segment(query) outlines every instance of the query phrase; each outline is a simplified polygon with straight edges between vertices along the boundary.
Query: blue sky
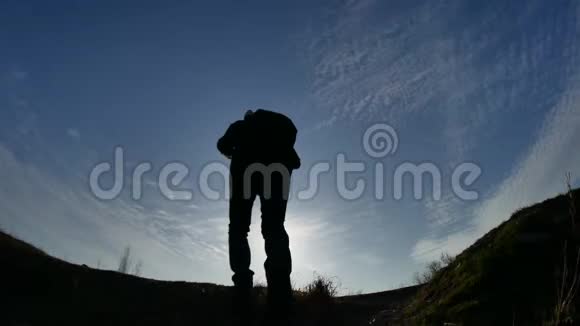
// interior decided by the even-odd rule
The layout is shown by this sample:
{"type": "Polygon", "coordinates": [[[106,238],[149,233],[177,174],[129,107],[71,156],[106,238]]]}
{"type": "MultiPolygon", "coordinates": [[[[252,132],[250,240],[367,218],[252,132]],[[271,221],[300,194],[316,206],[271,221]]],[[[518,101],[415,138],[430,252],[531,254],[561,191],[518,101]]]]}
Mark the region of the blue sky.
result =
{"type": "MultiPolygon", "coordinates": [[[[293,185],[298,190],[307,186],[309,168],[317,162],[335,162],[338,152],[372,166],[382,161],[387,178],[402,162],[431,162],[439,167],[444,177],[441,199],[415,200],[407,188],[403,200],[393,200],[388,177],[385,199],[376,200],[369,188],[359,200],[345,200],[336,193],[336,169],[321,177],[319,193],[311,200],[291,200],[287,220],[295,266],[293,276],[299,286],[311,279],[314,272],[339,278],[345,291],[379,291],[410,283],[414,273],[443,252],[456,254],[521,207],[564,191],[564,173],[571,171],[578,186],[580,151],[576,150],[580,138],[579,19],[580,8],[575,1],[383,1],[372,0],[267,2],[263,1],[73,1],[4,1],[0,6],[0,179],[0,227],[54,255],[78,263],[114,270],[123,251],[128,244],[142,261],[145,277],[230,284],[227,260],[227,202],[205,199],[196,187],[199,171],[210,162],[226,163],[214,146],[229,123],[241,118],[247,108],[270,108],[291,116],[300,130],[296,146],[304,165],[294,176],[293,185]],[[131,200],[129,181],[119,199],[102,202],[89,191],[89,172],[101,161],[112,161],[115,146],[124,147],[127,174],[141,162],[151,162],[155,170],[147,176],[143,199],[131,200]],[[182,187],[194,189],[193,199],[187,202],[164,199],[154,181],[163,164],[177,161],[185,163],[192,172],[182,187]],[[365,128],[380,121],[394,127],[399,137],[398,151],[382,160],[366,156],[361,141],[365,128]],[[465,202],[453,194],[448,177],[461,162],[476,162],[483,174],[470,188],[479,192],[479,199],[465,202]]],[[[264,259],[257,205],[251,236],[254,269],[263,280],[262,263],[264,259]]],[[[372,179],[368,171],[361,176],[372,179]]]]}

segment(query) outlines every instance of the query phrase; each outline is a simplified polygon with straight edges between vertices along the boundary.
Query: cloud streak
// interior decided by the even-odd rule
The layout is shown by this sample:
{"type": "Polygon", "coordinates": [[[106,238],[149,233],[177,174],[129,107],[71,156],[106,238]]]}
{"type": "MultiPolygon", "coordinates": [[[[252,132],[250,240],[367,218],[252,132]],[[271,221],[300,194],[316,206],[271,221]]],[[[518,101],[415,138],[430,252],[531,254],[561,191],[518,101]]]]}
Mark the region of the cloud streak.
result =
{"type": "Polygon", "coordinates": [[[578,98],[578,47],[576,43],[578,4],[571,3],[548,7],[544,1],[528,1],[525,6],[494,2],[482,4],[475,9],[463,1],[427,1],[415,3],[362,1],[346,3],[330,15],[332,21],[308,44],[313,70],[312,94],[318,106],[329,113],[327,119],[318,124],[318,128],[332,127],[338,121],[389,121],[404,135],[411,134],[415,139],[430,139],[428,153],[437,152],[421,159],[452,166],[459,162],[477,160],[485,153],[496,155],[495,159],[485,157],[481,159],[496,180],[479,189],[484,200],[469,206],[451,196],[450,189],[445,189],[442,201],[424,201],[428,225],[427,234],[412,248],[411,257],[420,262],[438,257],[442,251],[457,253],[504,220],[516,209],[556,194],[563,190],[563,174],[568,171],[579,173],[580,157],[572,150],[579,141],[578,98]],[[524,145],[509,153],[501,151],[503,137],[526,138],[524,145]],[[429,124],[419,133],[404,128],[425,119],[438,128],[431,130],[429,124]]]}
{"type": "Polygon", "coordinates": [[[474,209],[473,214],[474,218],[465,229],[448,235],[444,237],[426,238],[419,241],[413,250],[413,257],[422,261],[435,259],[443,252],[456,254],[468,246],[474,241],[505,220],[516,210],[565,191],[564,177],[565,173],[571,171],[577,176],[580,172],[580,152],[575,149],[580,140],[580,83],[576,74],[570,78],[570,88],[562,95],[559,103],[549,113],[538,138],[525,156],[515,166],[513,172],[488,199],[474,209]]]}

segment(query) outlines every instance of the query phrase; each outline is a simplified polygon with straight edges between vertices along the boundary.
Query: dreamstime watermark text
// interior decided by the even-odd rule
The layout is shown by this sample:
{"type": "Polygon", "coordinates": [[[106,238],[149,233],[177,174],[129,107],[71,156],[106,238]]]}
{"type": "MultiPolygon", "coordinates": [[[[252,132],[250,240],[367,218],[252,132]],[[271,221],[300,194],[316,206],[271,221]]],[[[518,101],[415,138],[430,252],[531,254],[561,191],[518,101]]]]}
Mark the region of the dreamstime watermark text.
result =
{"type": "MultiPolygon", "coordinates": [[[[429,161],[419,162],[402,162],[390,170],[385,167],[385,160],[397,152],[400,144],[398,134],[393,127],[385,123],[377,123],[367,128],[362,136],[362,148],[369,159],[362,161],[352,161],[347,159],[346,154],[340,152],[331,160],[317,162],[307,167],[305,187],[292,193],[286,191],[285,196],[297,198],[299,200],[313,200],[321,191],[321,179],[330,175],[335,179],[333,183],[339,196],[347,201],[361,199],[369,188],[375,200],[385,200],[387,188],[394,200],[402,200],[410,189],[414,199],[420,200],[430,195],[433,200],[441,200],[444,181],[451,185],[452,192],[459,200],[470,201],[477,200],[480,194],[471,188],[482,174],[482,169],[474,162],[463,162],[454,167],[446,176],[435,163],[429,161]],[[348,181],[358,175],[350,185],[348,181]],[[429,184],[431,191],[425,191],[429,184]]],[[[128,185],[132,200],[142,200],[146,174],[150,177],[154,168],[150,162],[139,163],[128,172],[125,166],[125,149],[119,146],[114,149],[112,162],[101,162],[94,166],[89,175],[90,190],[95,197],[102,200],[113,200],[119,197],[128,185]],[[113,181],[105,188],[101,182],[106,177],[113,181]]],[[[155,184],[164,198],[177,201],[188,201],[194,198],[194,190],[184,187],[186,179],[193,174],[187,164],[180,162],[171,162],[162,166],[155,177],[155,184]]],[[[206,199],[216,201],[230,198],[230,173],[229,166],[222,162],[213,161],[204,165],[194,177],[200,194],[206,199]],[[223,183],[224,187],[218,187],[209,180],[217,176],[223,183]]],[[[251,196],[250,182],[253,174],[259,174],[267,196],[272,186],[272,178],[276,173],[282,177],[284,189],[289,189],[290,173],[284,165],[278,163],[267,165],[258,163],[248,166],[244,174],[244,196],[251,196]]]]}

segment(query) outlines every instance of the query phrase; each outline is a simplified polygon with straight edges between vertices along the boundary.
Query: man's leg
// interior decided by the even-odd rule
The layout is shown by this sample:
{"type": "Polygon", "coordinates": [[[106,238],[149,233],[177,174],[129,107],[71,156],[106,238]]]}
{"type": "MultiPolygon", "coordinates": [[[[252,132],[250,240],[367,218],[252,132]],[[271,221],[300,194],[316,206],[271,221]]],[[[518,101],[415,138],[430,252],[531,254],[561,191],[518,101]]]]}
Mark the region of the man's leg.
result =
{"type": "Polygon", "coordinates": [[[229,244],[229,258],[231,268],[234,274],[232,278],[234,284],[234,288],[232,304],[233,313],[239,325],[251,325],[254,312],[252,295],[253,283],[253,273],[250,269],[251,255],[247,237],[250,228],[253,199],[249,200],[232,196],[230,203],[229,244]]]}
{"type": "Polygon", "coordinates": [[[250,325],[253,318],[254,311],[252,294],[253,286],[253,273],[250,269],[251,257],[250,249],[247,237],[250,229],[252,208],[256,195],[253,191],[248,194],[244,193],[243,173],[239,171],[232,165],[231,181],[230,188],[231,194],[229,214],[229,251],[230,265],[234,274],[232,278],[234,283],[233,310],[234,314],[238,320],[240,325],[250,325]]]}
{"type": "Polygon", "coordinates": [[[247,237],[251,222],[251,214],[253,203],[253,198],[249,199],[245,199],[240,196],[232,195],[230,202],[229,216],[230,220],[229,227],[229,254],[230,266],[234,274],[232,279],[237,290],[246,291],[252,290],[253,284],[253,273],[250,269],[251,258],[251,254],[247,237]]]}
{"type": "Polygon", "coordinates": [[[289,238],[284,226],[285,216],[287,202],[288,201],[278,196],[266,199],[261,196],[262,222],[262,232],[265,242],[265,247],[267,258],[265,264],[266,276],[268,284],[268,295],[270,303],[277,306],[284,306],[292,302],[292,293],[290,277],[292,269],[291,255],[289,247],[289,238]]]}

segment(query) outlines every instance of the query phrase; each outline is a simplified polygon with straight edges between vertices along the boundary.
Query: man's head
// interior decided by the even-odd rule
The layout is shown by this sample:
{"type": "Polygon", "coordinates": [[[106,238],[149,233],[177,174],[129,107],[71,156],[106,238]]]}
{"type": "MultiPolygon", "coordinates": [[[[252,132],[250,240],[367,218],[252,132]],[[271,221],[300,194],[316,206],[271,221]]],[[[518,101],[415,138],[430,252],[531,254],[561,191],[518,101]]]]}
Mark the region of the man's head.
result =
{"type": "Polygon", "coordinates": [[[254,111],[252,110],[247,110],[244,116],[244,119],[247,120],[251,118],[254,113],[254,111]]]}

